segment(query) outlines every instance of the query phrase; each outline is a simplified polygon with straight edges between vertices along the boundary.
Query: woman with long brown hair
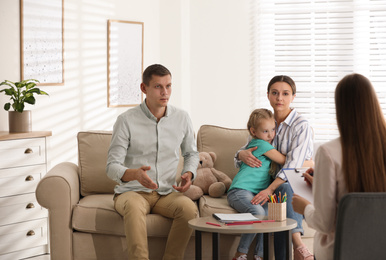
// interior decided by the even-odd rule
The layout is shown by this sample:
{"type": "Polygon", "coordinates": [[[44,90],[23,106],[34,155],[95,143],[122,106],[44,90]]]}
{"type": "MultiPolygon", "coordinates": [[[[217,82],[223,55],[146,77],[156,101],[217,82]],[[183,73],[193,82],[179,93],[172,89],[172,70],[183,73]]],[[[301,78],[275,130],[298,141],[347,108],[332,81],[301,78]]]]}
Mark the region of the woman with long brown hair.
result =
{"type": "Polygon", "coordinates": [[[344,77],[338,84],[335,91],[336,116],[340,137],[321,145],[316,155],[313,185],[314,205],[305,199],[295,194],[292,201],[293,208],[297,212],[304,215],[308,225],[316,230],[314,242],[314,255],[317,260],[324,260],[333,259],[333,254],[337,208],[340,199],[349,192],[386,192],[386,123],[377,96],[371,83],[367,78],[359,74],[351,74],[344,77]]]}

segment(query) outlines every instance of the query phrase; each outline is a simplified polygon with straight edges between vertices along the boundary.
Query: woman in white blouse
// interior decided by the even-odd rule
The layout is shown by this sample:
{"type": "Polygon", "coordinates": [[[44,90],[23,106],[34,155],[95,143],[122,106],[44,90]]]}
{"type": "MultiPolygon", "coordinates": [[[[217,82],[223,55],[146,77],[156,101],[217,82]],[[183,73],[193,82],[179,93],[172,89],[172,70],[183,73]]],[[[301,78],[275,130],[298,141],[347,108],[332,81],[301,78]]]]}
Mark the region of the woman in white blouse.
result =
{"type": "Polygon", "coordinates": [[[314,241],[314,255],[316,260],[326,260],[333,259],[333,255],[337,208],[338,204],[343,195],[350,192],[386,192],[386,123],[375,92],[370,81],[365,77],[359,74],[351,74],[344,77],[338,84],[335,91],[335,102],[337,123],[341,137],[321,145],[316,155],[313,184],[314,205],[305,199],[295,194],[292,201],[293,208],[297,212],[304,215],[308,225],[316,230],[314,241]]]}

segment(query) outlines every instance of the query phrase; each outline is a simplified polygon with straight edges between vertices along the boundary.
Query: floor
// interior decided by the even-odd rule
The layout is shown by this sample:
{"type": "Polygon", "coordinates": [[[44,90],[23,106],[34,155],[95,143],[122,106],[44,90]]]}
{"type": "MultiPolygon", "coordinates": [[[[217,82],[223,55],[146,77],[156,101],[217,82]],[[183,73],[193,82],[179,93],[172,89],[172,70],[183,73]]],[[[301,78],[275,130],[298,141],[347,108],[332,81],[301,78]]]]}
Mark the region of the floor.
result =
{"type": "MultiPolygon", "coordinates": [[[[313,251],[313,239],[310,238],[306,239],[308,238],[304,239],[303,240],[303,241],[309,249],[312,253],[313,251]]],[[[26,259],[24,260],[50,260],[50,256],[48,255],[40,255],[42,256],[38,256],[26,259]]]]}

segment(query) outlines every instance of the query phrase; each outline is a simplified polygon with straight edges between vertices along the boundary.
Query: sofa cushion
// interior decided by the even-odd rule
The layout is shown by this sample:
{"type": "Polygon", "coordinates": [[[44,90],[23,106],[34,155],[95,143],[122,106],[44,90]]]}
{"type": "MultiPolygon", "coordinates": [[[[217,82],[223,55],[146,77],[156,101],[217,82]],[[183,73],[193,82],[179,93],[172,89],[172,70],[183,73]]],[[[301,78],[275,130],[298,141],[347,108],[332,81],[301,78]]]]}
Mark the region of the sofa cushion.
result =
{"type": "Polygon", "coordinates": [[[117,183],[108,178],[105,170],[106,168],[108,150],[110,145],[111,137],[112,133],[105,131],[89,131],[85,132],[79,132],[77,137],[78,139],[78,148],[79,170],[81,189],[81,195],[85,196],[93,194],[110,194],[114,193],[114,188],[117,183]]]}
{"type": "Polygon", "coordinates": [[[224,195],[220,198],[215,198],[211,197],[208,195],[203,195],[199,200],[199,207],[200,217],[212,216],[213,213],[239,213],[231,207],[229,206],[226,195],[224,195]]]}
{"type": "Polygon", "coordinates": [[[241,147],[247,143],[249,134],[246,129],[230,129],[216,126],[208,125],[204,125],[199,128],[197,139],[197,148],[199,152],[215,152],[217,156],[217,159],[214,164],[214,168],[227,174],[232,180],[239,170],[234,167],[234,155],[241,147]]]}
{"type": "Polygon", "coordinates": [[[78,204],[74,207],[72,219],[72,226],[74,230],[90,233],[111,234],[120,235],[124,236],[123,223],[122,217],[118,214],[114,208],[113,194],[100,194],[98,195],[90,195],[85,197],[80,200],[78,204]]]}
{"type": "MultiPolygon", "coordinates": [[[[99,194],[97,195],[90,195],[81,199],[79,203],[74,207],[72,219],[72,228],[78,231],[89,233],[103,234],[125,236],[124,229],[123,217],[115,211],[114,207],[113,194],[99,194]]],[[[172,224],[172,220],[157,214],[149,214],[146,219],[148,236],[155,237],[167,237],[172,224]]]]}

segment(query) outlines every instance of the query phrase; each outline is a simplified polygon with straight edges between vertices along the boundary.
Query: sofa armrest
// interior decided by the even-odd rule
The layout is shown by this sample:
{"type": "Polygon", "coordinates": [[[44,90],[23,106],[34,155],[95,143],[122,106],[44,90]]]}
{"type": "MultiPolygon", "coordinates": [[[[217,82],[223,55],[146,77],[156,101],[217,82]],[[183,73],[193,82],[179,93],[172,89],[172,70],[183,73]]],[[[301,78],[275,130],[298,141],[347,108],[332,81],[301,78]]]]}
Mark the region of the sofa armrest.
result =
{"type": "Polygon", "coordinates": [[[72,231],[71,219],[73,207],[79,202],[80,196],[79,178],[78,171],[78,166],[72,163],[65,162],[57,165],[48,172],[40,181],[36,190],[36,197],[39,204],[48,209],[49,217],[50,248],[51,259],[72,259],[72,231]]]}

